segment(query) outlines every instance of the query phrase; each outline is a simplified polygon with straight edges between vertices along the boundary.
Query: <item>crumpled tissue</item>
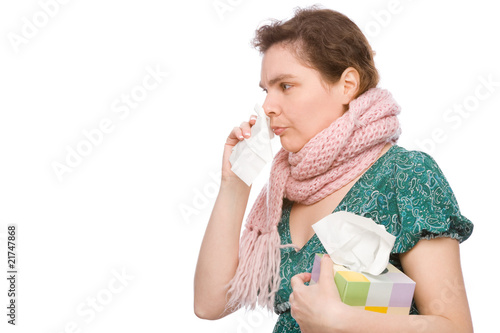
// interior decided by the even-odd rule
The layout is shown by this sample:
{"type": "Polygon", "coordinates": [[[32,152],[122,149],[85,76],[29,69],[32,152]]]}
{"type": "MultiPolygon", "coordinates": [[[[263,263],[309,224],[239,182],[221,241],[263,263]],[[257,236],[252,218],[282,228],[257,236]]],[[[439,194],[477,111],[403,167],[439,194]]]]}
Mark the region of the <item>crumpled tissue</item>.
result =
{"type": "Polygon", "coordinates": [[[371,219],[350,212],[340,211],[329,215],[312,225],[313,228],[319,239],[335,264],[342,265],[353,271],[368,273],[374,275],[380,275],[386,268],[389,261],[389,256],[394,244],[396,237],[386,231],[384,226],[378,224],[371,219]]]}
{"type": "Polygon", "coordinates": [[[273,159],[271,139],[275,136],[270,127],[270,120],[265,113],[263,108],[257,104],[254,109],[257,114],[256,122],[251,128],[251,134],[250,138],[246,138],[234,146],[231,154],[229,160],[231,164],[231,170],[249,186],[251,185],[260,172],[265,166],[269,162],[273,159]]]}

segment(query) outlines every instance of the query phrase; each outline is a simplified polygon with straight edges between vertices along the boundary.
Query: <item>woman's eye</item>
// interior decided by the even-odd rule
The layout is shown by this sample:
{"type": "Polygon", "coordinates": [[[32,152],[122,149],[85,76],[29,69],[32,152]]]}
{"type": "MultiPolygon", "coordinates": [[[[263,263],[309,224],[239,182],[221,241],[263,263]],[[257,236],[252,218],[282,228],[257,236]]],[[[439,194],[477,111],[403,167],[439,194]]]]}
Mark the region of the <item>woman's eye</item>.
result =
{"type": "Polygon", "coordinates": [[[262,87],[262,91],[266,93],[267,95],[267,89],[263,88],[262,87]]]}
{"type": "Polygon", "coordinates": [[[292,87],[290,84],[283,83],[282,86],[281,84],[283,90],[287,90],[292,87]]]}

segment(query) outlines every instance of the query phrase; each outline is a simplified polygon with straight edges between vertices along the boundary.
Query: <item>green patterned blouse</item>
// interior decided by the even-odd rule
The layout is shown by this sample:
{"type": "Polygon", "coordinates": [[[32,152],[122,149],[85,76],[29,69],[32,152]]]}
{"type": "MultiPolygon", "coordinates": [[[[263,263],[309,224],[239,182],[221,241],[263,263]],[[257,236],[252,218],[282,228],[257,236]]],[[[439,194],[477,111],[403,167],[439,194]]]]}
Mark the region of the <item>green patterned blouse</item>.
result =
{"type": "MultiPolygon", "coordinates": [[[[429,239],[437,237],[452,237],[462,242],[472,234],[473,224],[460,213],[458,204],[448,183],[435,161],[427,154],[416,151],[409,151],[395,144],[370,167],[353,186],[334,211],[347,211],[373,219],[377,223],[385,226],[387,231],[397,237],[390,258],[390,263],[403,270],[397,254],[409,251],[420,239],[429,239]]],[[[273,332],[300,332],[300,328],[290,313],[288,299],[291,292],[290,280],[294,275],[304,272],[311,272],[315,253],[327,253],[315,234],[298,252],[292,247],[282,248],[280,265],[281,286],[275,297],[275,311],[279,316],[273,332]]],[[[278,227],[281,244],[290,244],[289,218],[292,202],[284,199],[282,217],[278,227]]],[[[418,314],[418,310],[413,303],[410,314],[418,314]]]]}

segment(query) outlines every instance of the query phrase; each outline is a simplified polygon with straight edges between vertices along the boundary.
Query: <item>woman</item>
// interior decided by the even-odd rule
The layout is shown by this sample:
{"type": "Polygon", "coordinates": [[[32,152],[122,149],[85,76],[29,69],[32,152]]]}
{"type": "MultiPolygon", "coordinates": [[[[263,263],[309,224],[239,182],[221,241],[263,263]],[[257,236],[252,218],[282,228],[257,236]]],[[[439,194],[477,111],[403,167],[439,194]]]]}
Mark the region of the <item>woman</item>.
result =
{"type": "Polygon", "coordinates": [[[273,332],[472,332],[472,324],[460,265],[459,244],[471,235],[473,224],[461,215],[450,187],[434,160],[424,153],[406,150],[396,145],[400,132],[397,116],[400,109],[388,91],[376,87],[378,79],[371,48],[358,27],[341,13],[314,8],[297,10],[292,20],[263,26],[257,30],[254,44],[263,55],[260,86],[268,93],[263,107],[283,147],[274,158],[268,185],[262,190],[251,211],[240,242],[240,233],[250,188],[232,172],[229,158],[232,149],[239,141],[249,137],[255,117],[233,129],[227,139],[224,149],[221,186],[201,247],[195,278],[195,313],[201,318],[218,319],[243,306],[254,308],[257,303],[272,309],[280,315],[273,332]],[[420,316],[383,314],[362,310],[342,304],[333,280],[333,263],[326,255],[322,261],[319,284],[307,286],[315,253],[327,253],[310,226],[330,213],[342,210],[372,218],[397,238],[389,260],[417,283],[411,313],[420,316]]]}

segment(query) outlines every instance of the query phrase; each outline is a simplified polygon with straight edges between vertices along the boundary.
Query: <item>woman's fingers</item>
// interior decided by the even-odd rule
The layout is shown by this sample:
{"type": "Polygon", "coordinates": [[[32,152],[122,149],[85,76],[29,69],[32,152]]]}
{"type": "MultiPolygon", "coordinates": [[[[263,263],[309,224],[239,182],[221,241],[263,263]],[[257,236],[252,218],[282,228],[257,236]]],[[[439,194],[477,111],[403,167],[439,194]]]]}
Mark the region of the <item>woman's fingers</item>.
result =
{"type": "Polygon", "coordinates": [[[248,122],[242,122],[240,126],[241,131],[241,135],[245,138],[250,138],[251,134],[251,127],[255,124],[256,120],[257,117],[254,115],[252,115],[249,120],[248,122]]]}
{"type": "Polygon", "coordinates": [[[301,273],[293,276],[290,282],[291,284],[292,289],[294,289],[298,287],[299,285],[303,285],[311,279],[311,273],[301,273]]]}
{"type": "MultiPolygon", "coordinates": [[[[251,136],[251,128],[256,122],[256,116],[252,115],[249,120],[248,122],[243,122],[238,126],[234,127],[229,136],[228,139],[232,139],[232,140],[236,139],[240,141],[246,138],[250,138],[251,136]]],[[[235,145],[238,142],[234,142],[235,145]]]]}
{"type": "Polygon", "coordinates": [[[240,124],[241,134],[242,134],[244,138],[249,138],[251,135],[251,127],[249,123],[250,122],[243,122],[240,124]]]}
{"type": "Polygon", "coordinates": [[[232,153],[232,150],[238,143],[246,138],[251,138],[251,128],[256,122],[257,116],[252,115],[248,122],[242,122],[240,126],[234,127],[228,136],[225,144],[223,158],[223,167],[222,174],[223,178],[234,177],[235,175],[231,170],[231,165],[229,159],[232,153]]]}
{"type": "Polygon", "coordinates": [[[243,131],[240,124],[239,128],[238,126],[233,128],[233,130],[230,136],[230,137],[232,136],[241,141],[242,140],[244,139],[243,135],[243,131]]]}
{"type": "Polygon", "coordinates": [[[252,125],[253,126],[255,124],[257,117],[256,115],[252,115],[250,118],[249,122],[251,126],[252,125]]]}

